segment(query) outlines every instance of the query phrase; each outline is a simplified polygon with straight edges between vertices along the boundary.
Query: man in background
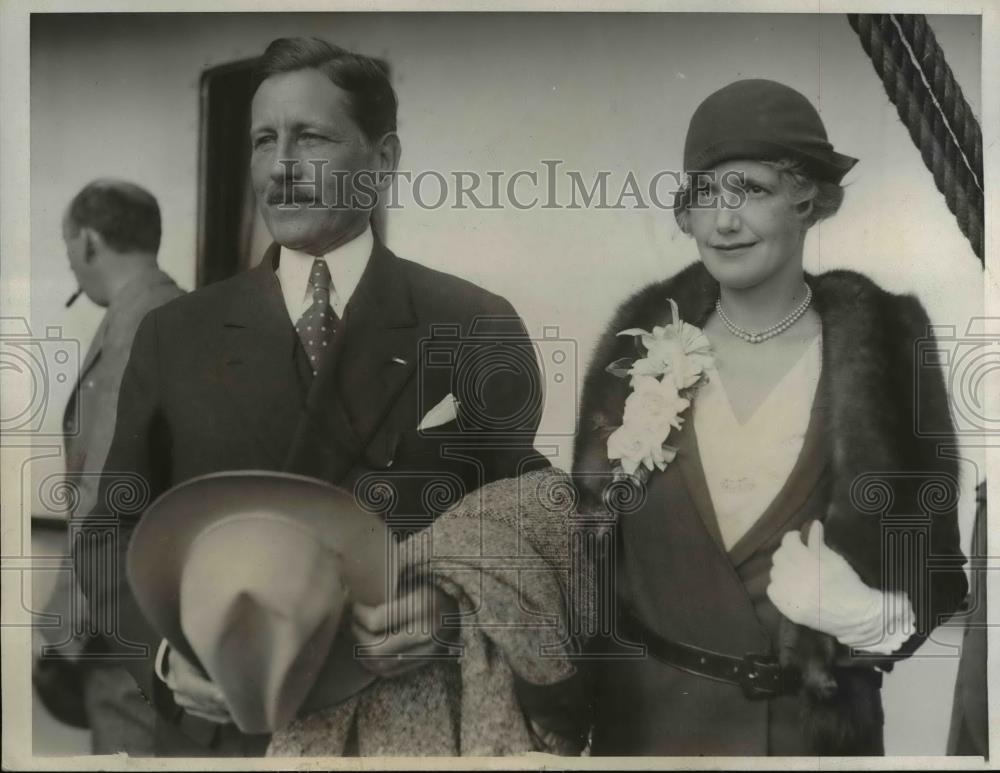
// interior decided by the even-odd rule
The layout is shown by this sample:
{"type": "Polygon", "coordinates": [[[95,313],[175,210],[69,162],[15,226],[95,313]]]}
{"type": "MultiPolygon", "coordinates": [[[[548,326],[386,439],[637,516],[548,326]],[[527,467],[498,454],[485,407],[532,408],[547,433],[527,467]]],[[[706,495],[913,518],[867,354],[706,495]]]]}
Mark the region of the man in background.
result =
{"type": "Polygon", "coordinates": [[[63,221],[63,234],[70,266],[81,290],[93,303],[107,309],[87,352],[79,378],[64,415],[67,475],[79,492],[76,513],[83,514],[90,511],[96,503],[97,482],[113,438],[119,390],[134,336],[143,317],[151,310],[184,293],[169,276],[158,268],[157,257],[161,235],[160,211],[155,197],[139,186],[119,180],[95,180],[82,189],[71,202],[63,221]]]}
{"type": "MultiPolygon", "coordinates": [[[[184,293],[157,265],[157,257],[161,236],[161,221],[158,203],[152,194],[135,184],[103,178],[86,185],[72,200],[63,219],[63,234],[70,266],[80,287],[75,297],[82,293],[106,311],[86,354],[78,379],[64,413],[67,481],[73,492],[72,516],[85,514],[96,506],[98,481],[113,438],[120,385],[139,323],[149,311],[184,293]]],[[[70,684],[83,685],[83,708],[92,733],[92,750],[96,755],[124,751],[134,755],[152,754],[155,711],[142,697],[133,679],[123,667],[79,659],[72,661],[39,661],[39,672],[62,668],[64,685],[52,684],[53,688],[66,690],[70,684]]],[[[53,594],[53,604],[65,605],[78,590],[71,574],[67,572],[53,594]]],[[[101,649],[92,641],[74,641],[72,646],[83,652],[101,649]]],[[[75,608],[85,610],[85,602],[75,608]]]]}

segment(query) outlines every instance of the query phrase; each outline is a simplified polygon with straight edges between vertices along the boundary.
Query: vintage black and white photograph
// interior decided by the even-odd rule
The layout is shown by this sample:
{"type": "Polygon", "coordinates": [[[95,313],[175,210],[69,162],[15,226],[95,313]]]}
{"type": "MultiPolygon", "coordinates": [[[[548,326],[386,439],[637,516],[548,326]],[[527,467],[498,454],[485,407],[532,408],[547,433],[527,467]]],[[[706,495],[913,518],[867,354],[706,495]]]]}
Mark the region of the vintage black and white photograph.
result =
{"type": "Polygon", "coordinates": [[[22,4],[4,6],[0,205],[5,769],[257,766],[687,767],[859,765],[990,768],[987,472],[999,431],[1000,328],[989,278],[997,240],[985,179],[996,166],[997,11],[972,1],[884,7],[654,5],[517,10],[336,4],[298,9],[247,3],[216,10],[22,4]]]}

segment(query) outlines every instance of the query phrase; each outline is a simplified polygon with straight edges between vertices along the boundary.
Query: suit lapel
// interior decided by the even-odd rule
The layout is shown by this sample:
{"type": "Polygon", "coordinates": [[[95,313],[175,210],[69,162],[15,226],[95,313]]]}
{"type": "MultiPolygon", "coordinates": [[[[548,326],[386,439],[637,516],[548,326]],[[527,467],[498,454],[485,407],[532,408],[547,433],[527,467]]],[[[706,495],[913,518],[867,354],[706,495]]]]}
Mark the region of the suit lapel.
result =
{"type": "Polygon", "coordinates": [[[82,381],[87,373],[93,366],[99,357],[101,353],[105,336],[108,328],[110,311],[108,311],[102,318],[101,322],[92,340],[83,363],[80,369],[80,376],[78,382],[82,381]]]}
{"type": "Polygon", "coordinates": [[[680,467],[688,493],[706,530],[720,551],[725,554],[724,544],[704,472],[692,421],[688,421],[686,427],[679,433],[677,461],[680,467]]]}
{"type": "Polygon", "coordinates": [[[278,245],[272,245],[259,265],[242,275],[245,284],[237,287],[230,305],[223,314],[224,341],[223,377],[233,404],[275,467],[280,466],[302,409],[302,389],[294,362],[295,347],[298,343],[274,270],[279,252],[278,245]]]}
{"type": "Polygon", "coordinates": [[[346,346],[350,355],[343,360],[340,383],[359,436],[364,443],[376,432],[400,391],[415,370],[419,354],[418,348],[421,333],[403,268],[399,260],[380,243],[376,241],[372,258],[350,303],[346,346]]]}
{"type": "MultiPolygon", "coordinates": [[[[684,427],[678,433],[676,440],[678,451],[676,460],[680,467],[684,484],[703,526],[719,550],[723,560],[728,560],[701,460],[693,422],[689,416],[684,427]]],[[[714,309],[719,292],[718,285],[700,263],[686,271],[679,287],[666,288],[662,295],[661,309],[662,319],[649,320],[648,330],[652,329],[653,324],[664,324],[669,321],[669,308],[666,298],[672,298],[678,303],[680,315],[683,321],[702,328],[714,309]]]]}
{"type": "Polygon", "coordinates": [[[80,429],[79,425],[78,406],[82,386],[88,373],[100,357],[108,324],[108,312],[106,312],[101,321],[88,348],[85,358],[80,368],[78,376],[63,413],[63,430],[67,449],[73,449],[74,455],[76,450],[76,439],[80,429]]]}
{"type": "MultiPolygon", "coordinates": [[[[305,412],[297,428],[286,464],[287,469],[337,482],[348,472],[372,440],[403,387],[409,380],[417,365],[420,331],[402,264],[388,249],[376,239],[371,257],[346,309],[332,350],[323,362],[310,389],[305,412]]],[[[391,451],[379,456],[391,459],[391,451]]]]}

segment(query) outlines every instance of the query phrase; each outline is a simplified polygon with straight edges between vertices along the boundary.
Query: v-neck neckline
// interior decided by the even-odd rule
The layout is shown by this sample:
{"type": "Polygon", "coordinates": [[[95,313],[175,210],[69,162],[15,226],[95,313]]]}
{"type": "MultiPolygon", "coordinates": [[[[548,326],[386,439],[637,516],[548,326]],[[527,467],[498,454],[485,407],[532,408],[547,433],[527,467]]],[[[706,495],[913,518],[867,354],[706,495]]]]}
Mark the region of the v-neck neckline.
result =
{"type": "MultiPolygon", "coordinates": [[[[765,396],[750,413],[745,420],[741,420],[733,406],[729,392],[726,388],[725,382],[717,368],[713,368],[712,375],[717,381],[717,386],[721,391],[721,402],[725,404],[732,425],[739,431],[747,431],[757,420],[764,410],[781,390],[792,376],[803,367],[808,357],[814,355],[817,348],[821,346],[821,336],[817,335],[810,341],[798,357],[779,379],[772,386],[765,396]]],[[[818,356],[822,360],[821,349],[818,356]]]]}
{"type": "Polygon", "coordinates": [[[722,553],[736,570],[775,530],[781,528],[807,498],[819,480],[828,462],[826,439],[824,430],[827,405],[824,396],[824,382],[829,376],[824,366],[821,349],[821,359],[819,377],[812,400],[802,445],[787,479],[759,516],[728,550],[725,546],[701,457],[700,446],[693,421],[686,425],[680,439],[678,459],[685,484],[701,520],[722,553]]]}

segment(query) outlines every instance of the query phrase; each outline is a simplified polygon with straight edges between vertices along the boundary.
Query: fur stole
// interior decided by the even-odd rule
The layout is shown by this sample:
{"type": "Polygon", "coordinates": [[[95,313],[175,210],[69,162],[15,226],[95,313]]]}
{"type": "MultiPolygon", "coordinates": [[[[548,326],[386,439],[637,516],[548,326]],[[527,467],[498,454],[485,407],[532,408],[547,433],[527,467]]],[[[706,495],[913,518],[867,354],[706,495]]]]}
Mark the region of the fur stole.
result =
{"type": "MultiPolygon", "coordinates": [[[[805,278],[814,291],[813,305],[822,321],[824,398],[829,408],[829,438],[833,479],[832,493],[824,519],[826,543],[846,558],[868,586],[907,592],[917,615],[918,632],[895,657],[912,652],[938,622],[956,609],[967,591],[957,525],[958,461],[938,452],[955,441],[941,364],[933,357],[934,343],[925,311],[915,297],[891,294],[858,273],[839,270],[805,278]]],[[[615,334],[632,326],[647,329],[669,322],[668,297],[676,300],[683,321],[702,327],[713,311],[719,292],[718,284],[699,261],[666,280],[645,287],[620,306],[599,341],[585,376],[573,470],[584,512],[615,508],[610,483],[612,466],[606,455],[606,439],[621,423],[629,382],[604,372],[605,367],[618,358],[635,356],[633,339],[615,334]]],[[[833,638],[783,622],[782,641],[782,658],[803,674],[804,730],[812,739],[816,753],[839,754],[871,753],[876,715],[853,702],[850,669],[833,668],[847,653],[833,638]]]]}

